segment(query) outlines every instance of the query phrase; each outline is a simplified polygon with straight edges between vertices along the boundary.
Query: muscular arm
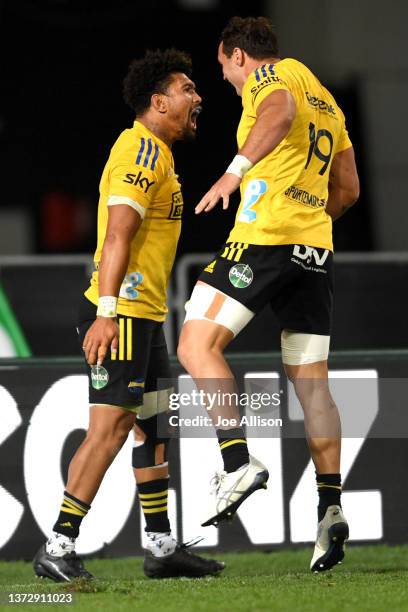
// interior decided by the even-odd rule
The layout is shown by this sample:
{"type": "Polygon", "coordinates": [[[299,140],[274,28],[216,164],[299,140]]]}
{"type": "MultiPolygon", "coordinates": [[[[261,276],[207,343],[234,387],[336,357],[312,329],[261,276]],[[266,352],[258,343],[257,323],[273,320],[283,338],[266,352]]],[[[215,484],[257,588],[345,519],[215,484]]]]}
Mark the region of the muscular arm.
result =
{"type": "MultiPolygon", "coordinates": [[[[255,164],[273,151],[289,132],[296,113],[295,101],[291,93],[285,90],[276,90],[267,96],[261,103],[257,109],[257,116],[256,121],[249,133],[245,143],[238,153],[255,164]]],[[[240,186],[241,178],[227,171],[210,189],[195,208],[196,214],[209,211],[216,206],[221,197],[223,201],[223,209],[228,208],[229,196],[240,186]]]]}
{"type": "MultiPolygon", "coordinates": [[[[103,245],[101,261],[99,267],[99,296],[112,296],[117,297],[129,263],[130,245],[142,221],[140,215],[131,207],[125,204],[120,204],[108,207],[108,220],[105,240],[103,245]]],[[[85,337],[83,349],[89,365],[102,364],[108,350],[117,350],[119,335],[119,328],[115,318],[98,316],[89,329],[85,337]]]]}
{"type": "Polygon", "coordinates": [[[341,152],[336,154],[333,160],[330,171],[329,180],[329,194],[326,212],[335,220],[341,216],[358,200],[359,194],[359,180],[355,162],[354,149],[351,147],[341,152]]]}
{"type": "Polygon", "coordinates": [[[106,234],[99,269],[99,296],[104,296],[108,295],[117,297],[129,263],[130,246],[133,239],[142,222],[140,215],[132,208],[125,204],[121,205],[108,206],[108,220],[106,234]]]}
{"type": "Polygon", "coordinates": [[[290,129],[296,113],[296,107],[294,99],[291,93],[286,90],[278,90],[273,92],[264,99],[257,109],[257,116],[256,121],[249,133],[244,145],[240,150],[238,154],[245,155],[254,165],[274,150],[278,145],[286,136],[290,129]]]}

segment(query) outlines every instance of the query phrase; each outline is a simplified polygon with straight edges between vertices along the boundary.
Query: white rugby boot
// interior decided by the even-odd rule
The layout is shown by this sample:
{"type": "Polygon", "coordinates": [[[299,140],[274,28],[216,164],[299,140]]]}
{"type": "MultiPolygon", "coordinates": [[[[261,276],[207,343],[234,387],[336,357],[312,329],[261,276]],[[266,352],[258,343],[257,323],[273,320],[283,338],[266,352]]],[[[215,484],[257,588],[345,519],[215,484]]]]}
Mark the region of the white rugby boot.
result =
{"type": "Polygon", "coordinates": [[[311,571],[315,572],[320,572],[331,569],[335,565],[342,562],[344,555],[345,542],[349,536],[349,528],[341,507],[337,505],[332,505],[327,508],[324,518],[318,525],[317,536],[313,555],[310,566],[311,571]]]}
{"type": "Polygon", "coordinates": [[[220,521],[232,519],[240,505],[253,493],[260,488],[267,488],[267,482],[269,475],[267,468],[253,456],[249,455],[250,461],[234,472],[228,473],[224,471],[216,474],[211,482],[213,486],[211,505],[212,505],[211,515],[209,519],[202,523],[202,526],[218,525],[220,521]]]}

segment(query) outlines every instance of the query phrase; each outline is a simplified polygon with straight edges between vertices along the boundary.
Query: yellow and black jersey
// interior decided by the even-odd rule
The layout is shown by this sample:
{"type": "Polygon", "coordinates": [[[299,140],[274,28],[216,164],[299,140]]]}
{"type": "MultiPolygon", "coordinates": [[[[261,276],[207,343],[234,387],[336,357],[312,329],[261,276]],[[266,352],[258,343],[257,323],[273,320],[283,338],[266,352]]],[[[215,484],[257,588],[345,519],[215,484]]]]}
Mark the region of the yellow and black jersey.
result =
{"type": "Polygon", "coordinates": [[[294,59],[285,59],[276,63],[261,66],[251,73],[244,85],[242,93],[243,112],[237,133],[238,148],[243,146],[256,120],[258,107],[269,94],[277,90],[287,90],[293,95],[296,106],[296,114],[289,133],[274,150],[251,168],[241,183],[241,201],[233,228],[227,242],[239,242],[262,245],[304,244],[333,250],[331,217],[325,212],[328,195],[328,184],[330,168],[334,155],[352,146],[345,127],[345,118],[332,95],[306,66],[294,59]]]}
{"type": "Polygon", "coordinates": [[[183,203],[180,184],[174,170],[173,156],[168,146],[158,138],[140,122],[135,121],[133,127],[122,132],[112,149],[100,181],[100,196],[98,210],[98,233],[97,246],[94,258],[96,270],[93,274],[90,286],[84,295],[96,305],[99,297],[98,282],[98,264],[100,260],[106,232],[108,216],[108,206],[126,204],[134,208],[140,215],[143,221],[132,242],[128,269],[121,286],[118,304],[118,314],[163,321],[167,312],[166,299],[167,286],[174,260],[181,227],[183,203]]]}

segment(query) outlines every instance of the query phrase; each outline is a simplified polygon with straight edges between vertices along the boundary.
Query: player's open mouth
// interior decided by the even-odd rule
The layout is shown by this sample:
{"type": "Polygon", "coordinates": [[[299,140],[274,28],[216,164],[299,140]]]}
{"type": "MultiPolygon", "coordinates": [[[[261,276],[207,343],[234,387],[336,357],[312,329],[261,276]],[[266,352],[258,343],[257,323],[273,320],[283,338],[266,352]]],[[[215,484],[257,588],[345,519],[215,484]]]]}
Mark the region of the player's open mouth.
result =
{"type": "Polygon", "coordinates": [[[197,118],[198,116],[201,112],[202,108],[199,106],[198,106],[191,112],[190,119],[191,125],[194,130],[196,129],[197,125],[197,118]]]}

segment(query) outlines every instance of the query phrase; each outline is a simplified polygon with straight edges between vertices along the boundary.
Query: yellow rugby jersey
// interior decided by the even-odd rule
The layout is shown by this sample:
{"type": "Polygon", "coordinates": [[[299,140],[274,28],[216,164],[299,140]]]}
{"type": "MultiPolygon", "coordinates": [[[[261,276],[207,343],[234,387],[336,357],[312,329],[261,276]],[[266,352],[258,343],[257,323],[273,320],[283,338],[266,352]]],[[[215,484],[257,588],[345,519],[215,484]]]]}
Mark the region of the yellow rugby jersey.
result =
{"type": "Polygon", "coordinates": [[[330,167],[335,154],[352,146],[346,130],[344,115],[331,94],[305,65],[295,59],[284,59],[273,65],[263,65],[250,74],[243,87],[242,96],[243,111],[237,133],[238,148],[243,146],[256,119],[257,108],[271,92],[282,89],[290,91],[296,103],[296,115],[288,134],[274,150],[251,168],[245,175],[241,184],[241,201],[234,226],[227,241],[264,245],[304,244],[333,250],[331,217],[325,212],[328,195],[328,186],[330,167]]]}
{"type": "Polygon", "coordinates": [[[122,132],[112,149],[101,178],[98,211],[98,233],[97,246],[94,258],[96,271],[92,274],[91,283],[84,295],[96,305],[99,297],[98,282],[98,268],[106,233],[108,214],[108,206],[125,203],[136,209],[142,217],[143,221],[131,244],[129,263],[126,275],[121,285],[118,303],[118,314],[163,321],[167,312],[166,299],[167,287],[176,252],[181,226],[183,203],[180,184],[174,170],[174,161],[170,148],[141,123],[135,120],[133,127],[122,132]]]}

